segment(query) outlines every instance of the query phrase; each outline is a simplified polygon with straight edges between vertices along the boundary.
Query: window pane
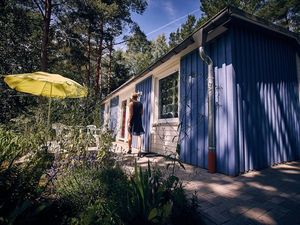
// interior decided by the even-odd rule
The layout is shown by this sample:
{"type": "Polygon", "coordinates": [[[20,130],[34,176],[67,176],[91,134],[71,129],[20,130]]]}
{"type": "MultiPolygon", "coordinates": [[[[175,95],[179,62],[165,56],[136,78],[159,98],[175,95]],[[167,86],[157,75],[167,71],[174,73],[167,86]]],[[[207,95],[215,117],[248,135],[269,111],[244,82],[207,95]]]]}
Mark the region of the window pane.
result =
{"type": "Polygon", "coordinates": [[[160,80],[159,83],[159,91],[160,95],[159,97],[160,101],[159,108],[159,117],[160,119],[165,118],[177,118],[178,116],[178,72],[175,73],[167,77],[160,80]]]}

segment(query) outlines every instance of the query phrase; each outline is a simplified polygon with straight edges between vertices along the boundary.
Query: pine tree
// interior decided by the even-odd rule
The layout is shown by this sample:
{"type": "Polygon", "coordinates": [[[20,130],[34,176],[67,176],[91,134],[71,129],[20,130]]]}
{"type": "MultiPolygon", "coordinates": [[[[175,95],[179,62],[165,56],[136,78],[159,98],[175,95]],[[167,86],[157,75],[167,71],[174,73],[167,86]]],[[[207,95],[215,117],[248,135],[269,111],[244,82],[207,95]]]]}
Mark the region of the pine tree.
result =
{"type": "Polygon", "coordinates": [[[181,26],[180,35],[180,39],[183,40],[191,34],[194,30],[196,23],[196,19],[194,15],[189,15],[186,22],[181,26]]]}
{"type": "Polygon", "coordinates": [[[169,49],[168,45],[166,41],[166,38],[164,34],[157,36],[156,40],[153,41],[151,46],[153,59],[154,61],[156,60],[165,54],[166,54],[169,49]]]}
{"type": "Polygon", "coordinates": [[[143,31],[142,32],[138,26],[137,25],[134,29],[133,35],[131,37],[127,37],[127,50],[125,54],[125,58],[129,66],[131,75],[135,75],[137,74],[147,67],[152,61],[151,46],[151,42],[147,40],[147,38],[143,31]]]}
{"type": "Polygon", "coordinates": [[[169,36],[169,44],[170,48],[172,48],[179,44],[181,39],[180,38],[180,30],[179,28],[175,31],[177,32],[171,32],[169,36]]]}
{"type": "Polygon", "coordinates": [[[251,14],[256,15],[265,19],[271,22],[273,22],[286,28],[293,31],[298,32],[300,31],[300,0],[200,0],[201,5],[201,9],[205,16],[206,20],[212,17],[225,7],[230,5],[241,9],[251,14]]]}
{"type": "Polygon", "coordinates": [[[181,27],[176,30],[176,32],[171,32],[169,38],[169,46],[172,48],[179,44],[182,41],[186,38],[195,30],[197,23],[196,24],[196,19],[194,15],[188,15],[188,17],[185,23],[182,24],[181,27]]]}
{"type": "Polygon", "coordinates": [[[292,31],[299,32],[300,32],[300,1],[296,0],[268,0],[263,4],[262,9],[258,11],[257,15],[284,27],[292,31]]]}
{"type": "MultiPolygon", "coordinates": [[[[14,0],[6,0],[0,2],[0,75],[3,75],[15,73],[23,73],[35,71],[38,69],[40,62],[40,38],[39,36],[41,32],[40,20],[39,16],[22,7],[21,2],[14,0]]],[[[0,76],[0,107],[1,111],[0,116],[0,123],[6,123],[10,121],[10,119],[26,112],[27,107],[36,103],[36,98],[23,96],[8,87],[3,80],[4,77],[0,76]]]]}

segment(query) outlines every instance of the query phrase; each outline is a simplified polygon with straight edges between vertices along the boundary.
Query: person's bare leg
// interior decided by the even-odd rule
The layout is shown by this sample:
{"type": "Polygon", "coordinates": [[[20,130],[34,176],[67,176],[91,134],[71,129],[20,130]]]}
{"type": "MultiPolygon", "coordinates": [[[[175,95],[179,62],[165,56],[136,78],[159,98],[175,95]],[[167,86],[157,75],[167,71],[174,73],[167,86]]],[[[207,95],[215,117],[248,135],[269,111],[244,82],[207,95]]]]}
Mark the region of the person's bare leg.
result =
{"type": "Polygon", "coordinates": [[[141,136],[142,135],[138,136],[138,155],[140,158],[141,154],[141,147],[142,141],[141,136]]]}
{"type": "Polygon", "coordinates": [[[128,152],[126,153],[130,154],[131,152],[131,150],[132,146],[131,148],[132,144],[132,134],[129,133],[128,136],[128,152]]]}

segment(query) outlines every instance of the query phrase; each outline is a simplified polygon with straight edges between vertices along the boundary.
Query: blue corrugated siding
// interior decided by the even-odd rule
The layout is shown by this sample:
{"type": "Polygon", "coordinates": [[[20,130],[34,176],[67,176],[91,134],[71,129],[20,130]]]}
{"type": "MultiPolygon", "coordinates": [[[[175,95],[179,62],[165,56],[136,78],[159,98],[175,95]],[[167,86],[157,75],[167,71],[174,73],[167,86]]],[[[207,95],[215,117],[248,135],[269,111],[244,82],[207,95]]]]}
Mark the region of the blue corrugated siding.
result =
{"type": "Polygon", "coordinates": [[[239,172],[243,172],[255,169],[261,169],[282,162],[299,159],[300,143],[300,112],[298,86],[296,65],[295,48],[290,42],[282,39],[272,37],[259,31],[251,30],[236,26],[233,30],[233,62],[235,70],[237,95],[236,99],[237,105],[238,130],[239,152],[239,172]]]}
{"type": "MultiPolygon", "coordinates": [[[[202,167],[207,168],[207,150],[208,152],[207,132],[207,67],[199,57],[198,48],[196,50],[182,58],[181,62],[180,85],[180,111],[181,133],[180,137],[181,143],[181,158],[184,162],[202,167]]],[[[236,132],[236,122],[234,116],[234,108],[233,99],[235,94],[233,90],[235,78],[233,72],[231,50],[231,33],[228,33],[212,43],[207,50],[215,64],[216,86],[216,99],[217,103],[216,110],[217,160],[217,171],[223,173],[232,175],[235,173],[237,166],[236,162],[238,158],[236,149],[237,143],[234,137],[236,132]]]]}
{"type": "Polygon", "coordinates": [[[180,112],[179,116],[180,120],[180,144],[181,148],[180,152],[180,156],[183,161],[190,164],[202,167],[207,167],[207,146],[207,93],[207,87],[206,83],[207,75],[207,70],[200,58],[197,50],[196,50],[182,58],[180,68],[180,112]]]}
{"type": "Polygon", "coordinates": [[[113,136],[116,136],[118,131],[117,129],[118,117],[119,96],[116,96],[110,100],[110,109],[109,126],[110,130],[113,132],[113,136]]]}
{"type": "MultiPolygon", "coordinates": [[[[143,137],[142,149],[145,153],[149,151],[150,143],[150,132],[151,126],[150,122],[151,106],[151,102],[152,82],[152,76],[151,76],[140,82],[141,83],[136,84],[136,92],[142,92],[142,96],[141,96],[140,100],[143,104],[144,109],[144,113],[142,119],[143,126],[145,131],[145,133],[143,137]]],[[[136,147],[137,145],[136,139],[134,138],[133,142],[133,146],[136,147]]]]}
{"type": "MultiPolygon", "coordinates": [[[[300,110],[295,51],[292,45],[288,41],[272,37],[260,31],[250,30],[250,28],[243,28],[233,27],[230,31],[211,43],[207,48],[207,52],[213,60],[215,68],[216,100],[216,136],[217,172],[234,175],[251,170],[264,168],[277,163],[298,159],[300,155],[300,110]]],[[[180,87],[180,111],[181,133],[180,137],[181,151],[181,158],[184,162],[202,167],[207,168],[207,72],[206,67],[198,55],[198,49],[181,58],[180,87]]]]}
{"type": "Polygon", "coordinates": [[[214,63],[215,80],[216,110],[216,139],[217,171],[223,173],[230,175],[235,175],[238,167],[237,134],[236,104],[235,75],[232,62],[232,33],[228,31],[225,35],[210,44],[210,49],[209,53],[214,63]]]}

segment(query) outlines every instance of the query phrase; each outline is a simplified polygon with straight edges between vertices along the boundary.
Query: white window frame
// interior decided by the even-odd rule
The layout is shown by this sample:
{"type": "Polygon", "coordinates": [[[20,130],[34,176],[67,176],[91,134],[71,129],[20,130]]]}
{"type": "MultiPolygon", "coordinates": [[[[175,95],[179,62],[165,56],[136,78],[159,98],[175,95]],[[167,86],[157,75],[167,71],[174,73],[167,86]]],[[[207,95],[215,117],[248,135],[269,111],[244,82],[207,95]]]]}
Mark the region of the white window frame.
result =
{"type": "Polygon", "coordinates": [[[156,89],[157,102],[156,115],[156,120],[158,124],[178,124],[179,122],[179,104],[180,100],[179,99],[180,95],[179,91],[180,85],[180,72],[178,68],[177,69],[169,72],[161,76],[156,79],[156,85],[154,86],[158,87],[156,89]],[[174,74],[175,73],[179,74],[178,75],[178,96],[178,117],[174,118],[159,118],[160,104],[159,105],[160,98],[159,81],[163,79],[174,74]]]}

